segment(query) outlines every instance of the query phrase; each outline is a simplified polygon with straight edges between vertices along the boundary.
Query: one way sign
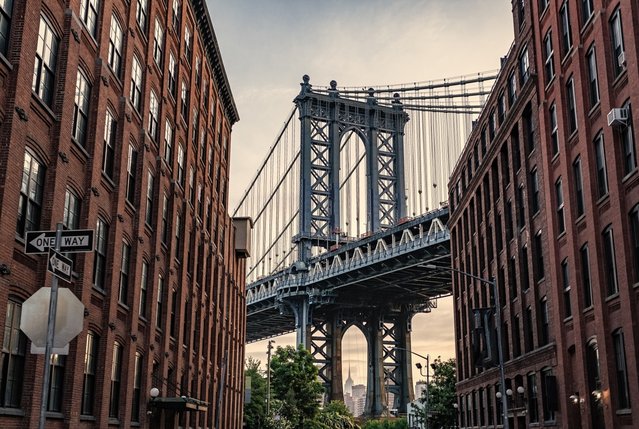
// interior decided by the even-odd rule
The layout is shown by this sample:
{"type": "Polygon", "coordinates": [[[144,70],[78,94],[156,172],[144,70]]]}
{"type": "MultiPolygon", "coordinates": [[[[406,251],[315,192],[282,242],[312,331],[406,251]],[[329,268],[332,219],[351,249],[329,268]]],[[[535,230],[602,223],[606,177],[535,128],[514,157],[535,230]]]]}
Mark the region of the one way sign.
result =
{"type": "Polygon", "coordinates": [[[48,271],[52,273],[59,278],[68,282],[72,281],[71,280],[72,266],[72,261],[60,253],[49,247],[48,256],[49,254],[48,263],[48,271]]]}
{"type": "MultiPolygon", "coordinates": [[[[93,251],[94,230],[62,230],[61,235],[60,252],[66,253],[73,252],[88,252],[93,251]]],[[[26,233],[25,253],[29,254],[48,253],[49,248],[55,248],[55,242],[56,230],[52,231],[30,231],[26,233]]]]}

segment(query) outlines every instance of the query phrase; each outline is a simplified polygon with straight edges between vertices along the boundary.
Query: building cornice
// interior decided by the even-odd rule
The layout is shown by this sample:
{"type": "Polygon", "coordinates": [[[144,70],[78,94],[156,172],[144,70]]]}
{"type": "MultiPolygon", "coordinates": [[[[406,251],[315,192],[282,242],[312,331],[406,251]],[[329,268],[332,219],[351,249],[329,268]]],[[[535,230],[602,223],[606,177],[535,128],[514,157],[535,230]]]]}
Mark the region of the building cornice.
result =
{"type": "Polygon", "coordinates": [[[213,27],[208,8],[206,4],[206,0],[190,0],[204,46],[204,50],[212,68],[215,80],[219,89],[219,95],[231,125],[239,121],[239,115],[231,90],[229,82],[224,66],[218,42],[213,27]]]}

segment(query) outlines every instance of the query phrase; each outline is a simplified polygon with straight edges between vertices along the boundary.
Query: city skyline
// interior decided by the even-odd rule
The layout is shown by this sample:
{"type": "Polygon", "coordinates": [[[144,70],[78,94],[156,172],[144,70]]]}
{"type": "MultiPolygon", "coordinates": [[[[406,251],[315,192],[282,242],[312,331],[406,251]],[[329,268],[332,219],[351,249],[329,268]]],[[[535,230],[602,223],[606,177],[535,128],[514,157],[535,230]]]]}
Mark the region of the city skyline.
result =
{"type": "MultiPolygon", "coordinates": [[[[486,2],[466,1],[395,1],[391,9],[383,1],[350,2],[325,1],[321,9],[307,1],[282,1],[266,3],[248,0],[233,2],[207,0],[241,120],[233,128],[230,205],[232,209],[270,146],[290,109],[303,74],[309,74],[314,85],[325,86],[334,78],[340,86],[355,85],[388,84],[439,79],[477,72],[498,69],[500,57],[506,54],[513,39],[510,2],[491,1],[488,8],[486,2]],[[265,49],[266,44],[279,49],[265,49]],[[467,11],[460,17],[459,10],[467,11]]],[[[422,355],[454,357],[452,299],[439,300],[438,307],[429,314],[418,314],[413,321],[412,350],[422,355]]],[[[247,345],[246,354],[266,362],[266,346],[264,341],[247,345]]],[[[348,363],[350,355],[362,354],[363,337],[358,348],[344,341],[344,361],[348,363]]],[[[276,338],[276,345],[293,344],[294,336],[289,335],[276,338]]],[[[413,368],[414,381],[419,379],[419,373],[413,368]]],[[[344,380],[348,368],[344,365],[344,380]]]]}

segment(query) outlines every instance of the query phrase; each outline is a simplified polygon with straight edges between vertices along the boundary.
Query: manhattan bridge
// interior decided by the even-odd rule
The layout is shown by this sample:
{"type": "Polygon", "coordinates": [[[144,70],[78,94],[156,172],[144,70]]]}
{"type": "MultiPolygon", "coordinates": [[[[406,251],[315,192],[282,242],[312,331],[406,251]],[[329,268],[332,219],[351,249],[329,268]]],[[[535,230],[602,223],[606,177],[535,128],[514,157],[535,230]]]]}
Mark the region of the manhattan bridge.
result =
{"type": "Polygon", "coordinates": [[[232,216],[249,217],[253,220],[251,255],[247,263],[247,342],[253,342],[295,331],[297,342],[311,351],[328,399],[343,400],[342,363],[342,336],[352,325],[361,329],[367,344],[367,393],[365,413],[377,417],[390,408],[404,412],[413,395],[411,368],[411,319],[418,312],[429,312],[437,306],[437,299],[451,295],[451,275],[432,266],[450,267],[447,194],[448,177],[497,76],[495,71],[448,79],[400,85],[369,87],[338,87],[334,80],[327,86],[312,85],[308,76],[304,76],[293,108],[232,216]],[[394,404],[387,404],[388,393],[393,393],[394,404]]]}

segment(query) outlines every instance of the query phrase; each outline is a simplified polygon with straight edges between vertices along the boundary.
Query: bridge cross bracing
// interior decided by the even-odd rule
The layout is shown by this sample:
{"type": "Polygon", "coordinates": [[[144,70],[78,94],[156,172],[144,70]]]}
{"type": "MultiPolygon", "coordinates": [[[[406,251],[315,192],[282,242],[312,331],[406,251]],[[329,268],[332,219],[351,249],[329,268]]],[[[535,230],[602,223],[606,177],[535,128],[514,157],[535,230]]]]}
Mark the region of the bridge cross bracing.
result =
{"type": "Polygon", "coordinates": [[[389,408],[403,410],[412,397],[410,346],[411,318],[418,312],[427,312],[436,306],[437,298],[450,294],[450,275],[425,269],[425,265],[433,263],[443,266],[450,264],[446,181],[497,74],[490,72],[439,81],[378,87],[338,88],[334,80],[327,88],[314,88],[305,75],[293,109],[233,215],[253,218],[252,249],[247,276],[248,341],[254,341],[296,330],[297,341],[312,351],[330,399],[342,399],[341,339],[348,326],[358,326],[367,340],[369,364],[367,414],[379,415],[389,408]],[[387,391],[394,393],[395,404],[386,404],[387,391]]]}

